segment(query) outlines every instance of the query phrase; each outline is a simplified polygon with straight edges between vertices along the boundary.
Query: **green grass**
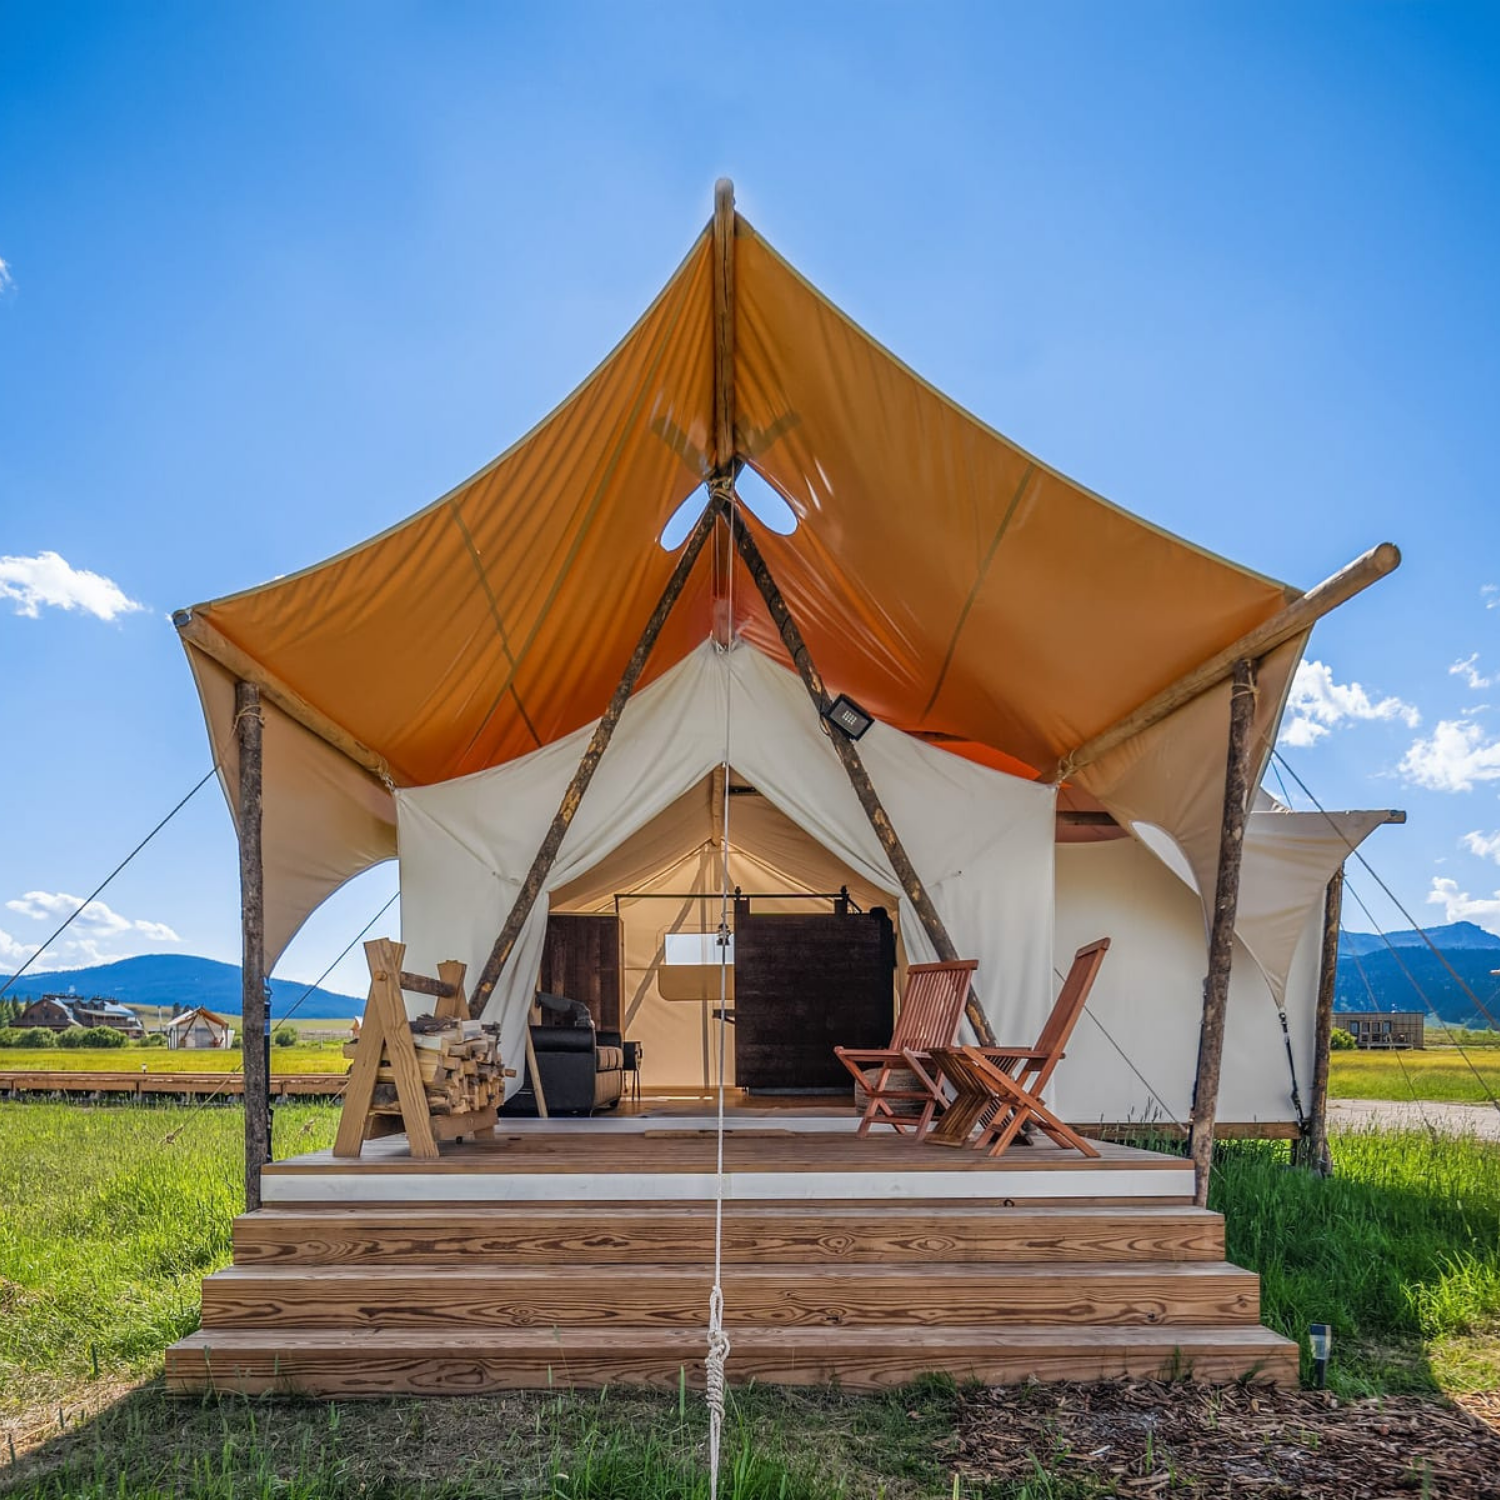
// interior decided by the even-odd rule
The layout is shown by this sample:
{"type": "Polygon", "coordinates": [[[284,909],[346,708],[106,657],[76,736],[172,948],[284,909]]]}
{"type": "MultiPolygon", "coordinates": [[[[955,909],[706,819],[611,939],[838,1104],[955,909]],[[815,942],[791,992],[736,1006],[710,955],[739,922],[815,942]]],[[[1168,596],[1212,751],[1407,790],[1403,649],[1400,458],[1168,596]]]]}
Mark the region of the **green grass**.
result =
{"type": "Polygon", "coordinates": [[[1289,1167],[1285,1143],[1239,1142],[1219,1146],[1210,1202],[1226,1215],[1228,1258],[1261,1274],[1263,1322],[1303,1343],[1304,1374],[1309,1373],[1306,1333],[1312,1321],[1330,1323],[1336,1342],[1330,1384],[1347,1394],[1432,1390],[1444,1382],[1455,1388],[1484,1388],[1500,1331],[1500,1144],[1414,1132],[1359,1131],[1334,1136],[1335,1175],[1327,1181],[1289,1167]]]}
{"type": "MultiPolygon", "coordinates": [[[[82,1108],[73,1104],[0,1103],[0,1414],[52,1399],[84,1378],[149,1374],[159,1369],[164,1347],[198,1326],[201,1277],[228,1261],[230,1221],[243,1204],[243,1117],[239,1108],[150,1107],[82,1108]]],[[[337,1108],[287,1104],[276,1108],[277,1155],[291,1155],[331,1144],[337,1108]]]]}
{"type": "MultiPolygon", "coordinates": [[[[92,1049],[64,1049],[0,1048],[0,1071],[10,1070],[56,1072],[71,1071],[140,1072],[143,1068],[150,1073],[214,1073],[239,1071],[244,1063],[240,1049],[181,1049],[128,1047],[92,1049]]],[[[339,1043],[271,1048],[272,1073],[297,1074],[347,1071],[350,1062],[342,1056],[339,1043]]]]}
{"type": "Polygon", "coordinates": [[[1343,1051],[1333,1053],[1330,1060],[1330,1096],[1338,1099],[1411,1100],[1479,1104],[1488,1104],[1492,1095],[1500,1098],[1500,1058],[1491,1050],[1469,1053],[1468,1060],[1455,1049],[1429,1049],[1400,1052],[1343,1051]]]}
{"type": "MultiPolygon", "coordinates": [[[[97,1108],[0,1102],[0,1423],[72,1424],[80,1406],[107,1406],[60,1445],[58,1463],[24,1464],[26,1496],[244,1495],[306,1500],[421,1493],[437,1500],[484,1494],[571,1500],[704,1495],[702,1398],[624,1391],[571,1395],[522,1394],[431,1403],[168,1402],[157,1385],[120,1395],[118,1383],[156,1375],[164,1347],[197,1325],[200,1278],[229,1260],[229,1224],[241,1201],[241,1111],[142,1105],[97,1108]]],[[[1288,1167],[1285,1144],[1248,1142],[1220,1147],[1212,1202],[1227,1214],[1230,1258],[1261,1273],[1265,1322],[1302,1339],[1314,1319],[1334,1325],[1333,1387],[1343,1394],[1494,1387],[1500,1363],[1500,1146],[1471,1140],[1363,1131],[1334,1137],[1338,1174],[1327,1182],[1288,1167]]],[[[958,1393],[937,1381],[875,1398],[820,1391],[736,1390],[722,1494],[747,1499],[883,1494],[889,1498],[950,1496],[958,1393]]],[[[279,1156],[320,1148],[332,1139],[336,1109],[288,1104],[276,1111],[279,1156]]],[[[1032,1500],[1102,1493],[1040,1470],[1028,1487],[1032,1500]]],[[[984,1500],[1018,1500],[1024,1489],[984,1492],[984,1500]]]]}

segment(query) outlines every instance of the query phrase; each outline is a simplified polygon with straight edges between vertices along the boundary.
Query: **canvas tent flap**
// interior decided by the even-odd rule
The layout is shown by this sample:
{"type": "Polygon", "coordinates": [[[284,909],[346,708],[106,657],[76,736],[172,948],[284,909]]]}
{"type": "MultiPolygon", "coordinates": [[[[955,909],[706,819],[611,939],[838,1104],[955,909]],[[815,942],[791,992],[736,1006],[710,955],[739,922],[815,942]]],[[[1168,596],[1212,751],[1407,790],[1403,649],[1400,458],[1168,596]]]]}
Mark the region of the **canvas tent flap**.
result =
{"type": "MultiPolygon", "coordinates": [[[[306,919],[325,899],[355,875],[396,856],[396,808],[388,790],[343,755],[263,699],[261,706],[264,765],[275,792],[263,798],[262,826],[266,967],[268,974],[306,919]]],[[[211,734],[211,745],[232,817],[237,816],[238,744],[234,729],[235,691],[232,675],[207,656],[190,648],[189,658],[211,734]]]]}
{"type": "MultiPolygon", "coordinates": [[[[788,536],[756,535],[825,678],[904,731],[948,734],[1040,771],[1282,606],[1285,587],[1193,547],[1120,510],[1037,461],[929,387],[805,282],[742,220],[736,220],[737,449],[785,495],[801,524],[788,536]]],[[[388,763],[401,783],[424,785],[506,762],[589,723],[601,710],[674,563],[657,541],[669,516],[706,478],[712,412],[711,251],[705,234],[647,313],[598,370],[542,424],[480,473],[392,530],[309,570],[195,608],[192,613],[388,763]]],[[[710,548],[652,655],[648,677],[682,660],[709,632],[724,583],[710,548]]],[[[772,657],[782,650],[758,597],[736,581],[738,626],[772,657]]]]}
{"type": "MultiPolygon", "coordinates": [[[[799,681],[752,648],[721,652],[709,642],[631,701],[563,844],[548,881],[549,892],[567,888],[673,805],[723,759],[727,736],[730,764],[788,819],[875,888],[892,889],[894,876],[799,681]]],[[[1007,1032],[1031,1034],[1050,1007],[1053,789],[966,763],[877,723],[860,743],[868,771],[958,947],[980,960],[978,991],[993,1024],[1007,1032]]],[[[405,942],[419,966],[455,956],[481,966],[582,752],[586,729],[505,767],[439,785],[398,790],[405,942]]],[[[544,943],[548,905],[539,901],[524,928],[485,1013],[502,1025],[502,1047],[517,1056],[544,943]]],[[[898,915],[908,954],[915,959],[933,957],[926,933],[904,903],[898,915]]]]}

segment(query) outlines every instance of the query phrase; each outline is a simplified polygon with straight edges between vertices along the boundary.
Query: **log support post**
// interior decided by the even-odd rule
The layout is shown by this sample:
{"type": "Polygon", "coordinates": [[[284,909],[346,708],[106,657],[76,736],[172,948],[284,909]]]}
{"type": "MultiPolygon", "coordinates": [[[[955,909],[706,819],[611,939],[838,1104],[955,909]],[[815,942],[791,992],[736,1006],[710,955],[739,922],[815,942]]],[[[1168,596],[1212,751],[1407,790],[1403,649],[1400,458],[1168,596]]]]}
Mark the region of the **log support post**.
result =
{"type": "Polygon", "coordinates": [[[262,712],[258,687],[240,679],[235,687],[235,728],[239,767],[237,804],[242,916],[242,1049],[244,1084],[245,1152],[245,1188],[247,1212],[261,1207],[261,1170],[270,1153],[270,1086],[266,1040],[266,994],[262,836],[262,712]]]}
{"type": "Polygon", "coordinates": [[[1206,1206],[1211,1168],[1243,844],[1251,786],[1251,743],[1256,694],[1256,662],[1242,658],[1233,668],[1225,784],[1217,874],[1191,1119],[1190,1154],[1196,1171],[1195,1200],[1199,1206],[1206,1206]]]}
{"type": "MultiPolygon", "coordinates": [[[[857,798],[898,879],[903,897],[910,902],[942,962],[961,958],[875,790],[855,743],[837,729],[828,729],[829,739],[845,770],[857,798]]],[[[832,702],[803,637],[752,535],[730,512],[736,548],[763,599],[785,647],[821,717],[832,702]]],[[[967,998],[965,1013],[981,1045],[996,1046],[994,1034],[972,988],[967,998]]]]}
{"type": "Polygon", "coordinates": [[[605,711],[593,733],[476,984],[472,1006],[475,1015],[482,1014],[503,967],[543,889],[563,841],[673,606],[680,596],[722,510],[710,500],[684,546],[669,581],[634,650],[605,711]]]}
{"type": "Polygon", "coordinates": [[[1300,1164],[1323,1176],[1332,1175],[1332,1160],[1328,1142],[1327,1109],[1331,1046],[1344,876],[1341,866],[1333,875],[1326,890],[1315,1027],[1315,1053],[1309,1113],[1304,1134],[1296,1145],[1294,1156],[1300,1164]]]}

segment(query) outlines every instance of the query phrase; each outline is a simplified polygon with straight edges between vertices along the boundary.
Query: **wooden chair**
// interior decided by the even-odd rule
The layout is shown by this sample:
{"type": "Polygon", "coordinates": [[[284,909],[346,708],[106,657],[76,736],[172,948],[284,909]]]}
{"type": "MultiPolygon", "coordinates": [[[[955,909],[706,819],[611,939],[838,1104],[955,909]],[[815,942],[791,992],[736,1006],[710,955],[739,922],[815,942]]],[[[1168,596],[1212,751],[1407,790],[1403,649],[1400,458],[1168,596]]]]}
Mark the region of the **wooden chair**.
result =
{"type": "Polygon", "coordinates": [[[926,1132],[943,1097],[939,1081],[926,1068],[933,1048],[952,1046],[956,1038],[978,960],[957,960],[948,962],[909,965],[903,999],[890,1044],[886,1049],[835,1048],[835,1054],[865,1091],[867,1102],[857,1133],[865,1137],[874,1123],[888,1123],[899,1133],[910,1128],[919,1138],[926,1132]],[[892,1108],[893,1103],[920,1100],[923,1106],[919,1114],[902,1115],[892,1108]],[[914,1086],[892,1075],[903,1070],[916,1075],[914,1086]]]}
{"type": "Polygon", "coordinates": [[[955,1095],[928,1139],[938,1144],[963,1147],[978,1127],[973,1145],[998,1157],[1027,1125],[1033,1123],[1059,1145],[1074,1148],[1089,1158],[1099,1157],[1098,1149],[1066,1125],[1043,1103],[1042,1095],[1061,1060],[1111,942],[1106,937],[1084,947],[1077,952],[1046,1024],[1034,1048],[933,1048],[928,1076],[947,1081],[955,1095]]]}

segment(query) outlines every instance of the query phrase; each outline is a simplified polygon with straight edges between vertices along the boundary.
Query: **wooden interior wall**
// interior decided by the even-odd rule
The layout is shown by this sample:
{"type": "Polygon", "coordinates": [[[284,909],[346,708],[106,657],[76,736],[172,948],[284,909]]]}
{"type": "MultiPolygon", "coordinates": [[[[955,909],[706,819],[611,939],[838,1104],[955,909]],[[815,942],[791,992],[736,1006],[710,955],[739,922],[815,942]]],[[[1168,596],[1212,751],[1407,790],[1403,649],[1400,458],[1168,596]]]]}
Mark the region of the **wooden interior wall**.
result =
{"type": "Polygon", "coordinates": [[[891,923],[884,914],[755,914],[741,902],[735,914],[735,1077],[739,1086],[753,1090],[848,1089],[848,1075],[833,1055],[833,1046],[878,1047],[889,1043],[894,1014],[895,941],[891,923]]]}
{"type": "Polygon", "coordinates": [[[586,1003],[598,1029],[621,1031],[621,941],[619,920],[614,915],[553,915],[549,916],[538,987],[544,992],[563,995],[586,1003]]]}

